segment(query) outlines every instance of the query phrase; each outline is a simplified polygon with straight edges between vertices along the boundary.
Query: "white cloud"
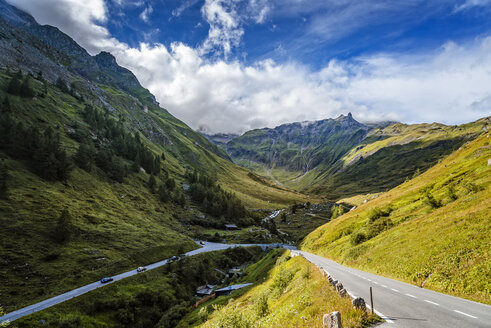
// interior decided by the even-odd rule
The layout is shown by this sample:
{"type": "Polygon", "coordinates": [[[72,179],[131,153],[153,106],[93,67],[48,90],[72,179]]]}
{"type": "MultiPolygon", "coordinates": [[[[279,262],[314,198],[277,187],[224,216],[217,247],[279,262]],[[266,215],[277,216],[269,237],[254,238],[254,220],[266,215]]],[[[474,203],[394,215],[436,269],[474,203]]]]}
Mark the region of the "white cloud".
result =
{"type": "Polygon", "coordinates": [[[139,17],[140,17],[140,19],[147,23],[149,22],[149,15],[152,14],[153,10],[153,7],[150,5],[148,5],[141,13],[139,17]]]}
{"type": "MultiPolygon", "coordinates": [[[[202,54],[214,53],[219,55],[223,54],[227,59],[234,48],[238,46],[244,33],[243,24],[252,21],[257,24],[264,23],[271,10],[268,0],[206,0],[201,10],[203,18],[210,26],[207,39],[203,43],[200,48],[202,54]]],[[[181,7],[177,9],[176,14],[182,12],[181,7]]],[[[185,8],[189,5],[185,3],[185,8]]]]}
{"type": "Polygon", "coordinates": [[[465,0],[462,4],[455,6],[454,12],[459,12],[475,7],[483,7],[491,5],[491,0],[465,0]]]}
{"type": "Polygon", "coordinates": [[[196,50],[176,42],[169,49],[162,45],[152,46],[142,43],[139,49],[129,49],[117,55],[120,62],[134,71],[140,79],[170,111],[193,127],[207,126],[215,132],[234,132],[266,126],[272,127],[287,122],[329,118],[351,111],[358,120],[371,121],[389,119],[407,122],[430,122],[437,121],[451,124],[469,121],[491,114],[491,108],[487,107],[491,93],[491,37],[470,44],[458,45],[454,43],[446,44],[432,54],[407,56],[396,54],[381,54],[347,62],[332,61],[320,71],[313,72],[298,63],[278,64],[270,60],[259,62],[251,66],[244,66],[237,62],[205,61],[196,50]]]}
{"type": "Polygon", "coordinates": [[[181,5],[177,8],[172,11],[172,15],[176,17],[178,17],[186,10],[196,4],[199,0],[184,0],[181,5]]]}
{"type": "Polygon", "coordinates": [[[223,52],[226,57],[230,54],[232,48],[238,46],[244,31],[241,25],[240,18],[236,11],[236,6],[237,2],[233,0],[206,0],[201,10],[203,16],[210,26],[207,39],[206,39],[201,48],[201,52],[204,54],[211,52],[217,49],[223,52]]]}
{"type": "MultiPolygon", "coordinates": [[[[133,48],[112,38],[107,30],[100,24],[108,20],[103,0],[87,0],[92,6],[65,7],[76,6],[80,2],[73,0],[47,0],[50,4],[38,5],[36,0],[9,0],[26,5],[39,21],[57,26],[93,53],[99,50],[110,50],[116,57],[119,64],[132,70],[144,86],[156,95],[158,101],[172,113],[193,127],[208,126],[215,132],[240,132],[249,129],[295,121],[323,119],[351,111],[356,119],[369,121],[385,119],[393,119],[405,122],[425,122],[438,121],[451,124],[466,122],[491,114],[490,102],[491,92],[491,37],[478,39],[467,44],[446,43],[432,53],[408,55],[394,53],[378,54],[347,61],[330,61],[327,66],[317,71],[312,71],[300,63],[293,62],[280,64],[269,59],[247,66],[236,61],[208,60],[202,55],[202,48],[195,49],[177,42],[168,47],[161,44],[152,45],[143,43],[137,48],[133,48]]],[[[203,8],[203,15],[216,24],[215,28],[210,27],[210,47],[222,47],[224,52],[229,51],[239,41],[243,31],[233,4],[227,1],[209,0],[203,8]]]]}

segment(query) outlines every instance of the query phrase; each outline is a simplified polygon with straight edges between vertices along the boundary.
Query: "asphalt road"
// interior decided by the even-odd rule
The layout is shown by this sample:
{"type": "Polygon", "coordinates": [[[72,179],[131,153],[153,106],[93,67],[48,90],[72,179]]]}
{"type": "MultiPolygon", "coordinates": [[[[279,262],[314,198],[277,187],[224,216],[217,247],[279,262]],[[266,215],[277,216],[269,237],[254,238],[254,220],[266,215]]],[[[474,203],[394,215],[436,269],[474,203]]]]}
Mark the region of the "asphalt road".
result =
{"type": "Polygon", "coordinates": [[[388,321],[383,327],[406,328],[464,328],[468,327],[477,328],[491,328],[491,306],[440,293],[369,273],[344,266],[317,255],[301,251],[297,251],[312,263],[323,269],[336,280],[340,281],[348,292],[356,296],[361,297],[370,305],[369,289],[371,286],[373,291],[374,307],[378,315],[388,321]]]}
{"type": "MultiPolygon", "coordinates": [[[[11,322],[20,318],[45,309],[83,294],[101,287],[106,286],[125,278],[138,274],[135,267],[135,269],[130,271],[113,276],[114,281],[103,284],[99,281],[86,285],[65,293],[12,312],[0,317],[0,322],[10,321],[11,322]]],[[[198,249],[186,253],[186,256],[192,256],[200,253],[216,251],[227,249],[227,248],[238,247],[259,246],[265,248],[267,247],[278,246],[286,248],[295,248],[287,245],[277,244],[224,244],[208,242],[205,242],[205,245],[198,249]]],[[[151,270],[162,266],[169,262],[169,258],[161,261],[146,266],[147,270],[151,270]]]]}

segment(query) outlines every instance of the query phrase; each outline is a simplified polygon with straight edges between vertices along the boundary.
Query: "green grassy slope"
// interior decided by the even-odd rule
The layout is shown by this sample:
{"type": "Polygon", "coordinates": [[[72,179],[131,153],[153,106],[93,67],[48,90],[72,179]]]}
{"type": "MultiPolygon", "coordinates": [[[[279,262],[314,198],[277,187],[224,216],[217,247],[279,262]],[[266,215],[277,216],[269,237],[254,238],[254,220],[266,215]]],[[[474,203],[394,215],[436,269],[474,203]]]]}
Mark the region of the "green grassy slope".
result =
{"type": "MultiPolygon", "coordinates": [[[[188,251],[196,246],[186,235],[187,231],[178,220],[188,215],[184,209],[171,203],[163,203],[148,188],[149,175],[143,172],[129,174],[121,184],[110,179],[98,167],[89,173],[75,166],[66,182],[53,182],[47,181],[34,174],[25,161],[14,159],[0,152],[0,157],[9,170],[9,200],[0,200],[0,256],[2,263],[0,293],[3,305],[7,311],[35,302],[98,279],[102,276],[115,274],[140,265],[153,262],[177,253],[179,246],[188,251]],[[72,219],[72,239],[61,246],[53,241],[53,232],[62,209],[67,209],[72,219]]],[[[104,97],[114,110],[110,115],[124,124],[128,131],[141,134],[143,142],[157,154],[164,152],[166,156],[163,166],[166,172],[178,182],[184,181],[185,170],[194,168],[211,175],[216,175],[224,189],[235,192],[249,207],[274,208],[303,200],[305,196],[256,181],[248,176],[248,171],[236,166],[219,155],[208,141],[163,110],[154,109],[145,114],[135,103],[135,99],[123,91],[104,86],[100,86],[105,92],[104,97]]],[[[82,117],[84,103],[48,84],[48,96],[35,99],[17,97],[5,93],[10,77],[5,71],[0,71],[0,100],[8,96],[16,121],[42,128],[51,127],[60,134],[63,147],[71,157],[76,151],[79,143],[69,136],[74,127],[92,131],[82,117]]],[[[90,91],[81,86],[76,90],[90,101],[95,97],[90,91]]],[[[43,87],[37,80],[31,79],[35,92],[41,92],[43,87]]]]}
{"type": "Polygon", "coordinates": [[[486,133],[476,139],[465,144],[458,150],[426,172],[375,198],[333,221],[320,227],[309,235],[301,245],[302,249],[316,253],[354,267],[419,285],[424,283],[424,287],[486,303],[491,304],[491,259],[489,251],[491,247],[491,185],[491,166],[487,165],[491,154],[490,136],[486,133]]]}
{"type": "Polygon", "coordinates": [[[343,319],[343,327],[363,327],[377,320],[363,311],[354,309],[349,298],[341,298],[331,287],[318,268],[311,264],[301,257],[290,258],[286,253],[277,260],[273,269],[269,271],[264,281],[244,293],[237,293],[225,302],[211,305],[207,304],[202,305],[196,312],[204,319],[209,319],[199,327],[322,327],[322,318],[324,314],[334,311],[340,311],[343,319]]]}

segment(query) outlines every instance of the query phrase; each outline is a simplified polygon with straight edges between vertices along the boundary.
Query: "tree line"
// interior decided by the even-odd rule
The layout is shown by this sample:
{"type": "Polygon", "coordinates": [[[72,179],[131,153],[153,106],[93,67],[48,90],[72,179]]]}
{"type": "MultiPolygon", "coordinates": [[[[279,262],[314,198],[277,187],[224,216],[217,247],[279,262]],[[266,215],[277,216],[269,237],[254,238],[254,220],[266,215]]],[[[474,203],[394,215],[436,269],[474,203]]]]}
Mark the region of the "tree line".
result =
{"type": "Polygon", "coordinates": [[[10,112],[11,109],[8,100],[4,100],[0,114],[0,139],[3,141],[0,144],[0,150],[14,158],[28,161],[30,168],[41,177],[47,180],[66,180],[73,167],[71,159],[67,155],[65,150],[61,146],[60,135],[54,131],[50,126],[42,130],[34,125],[27,125],[14,119],[10,112]]]}
{"type": "Polygon", "coordinates": [[[216,217],[225,217],[229,219],[236,219],[245,217],[248,214],[240,199],[235,196],[235,194],[223,190],[220,185],[215,182],[217,180],[195,171],[186,174],[188,180],[190,185],[189,189],[189,193],[193,201],[197,202],[201,206],[201,210],[206,213],[216,217]]]}

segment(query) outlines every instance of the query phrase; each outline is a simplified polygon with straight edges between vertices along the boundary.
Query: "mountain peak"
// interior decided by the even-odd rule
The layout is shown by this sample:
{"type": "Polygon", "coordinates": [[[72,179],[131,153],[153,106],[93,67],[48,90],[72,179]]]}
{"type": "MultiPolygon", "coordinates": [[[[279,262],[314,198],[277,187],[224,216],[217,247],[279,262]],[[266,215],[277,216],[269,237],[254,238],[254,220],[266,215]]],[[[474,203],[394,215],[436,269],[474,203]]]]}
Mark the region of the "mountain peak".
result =
{"type": "Polygon", "coordinates": [[[27,13],[20,10],[14,6],[11,5],[4,0],[0,0],[0,16],[8,22],[16,26],[28,26],[36,23],[35,19],[27,13]]]}
{"type": "Polygon", "coordinates": [[[108,66],[118,66],[116,59],[111,53],[105,51],[101,51],[100,53],[95,56],[94,57],[94,58],[99,64],[107,67],[108,66]]]}

